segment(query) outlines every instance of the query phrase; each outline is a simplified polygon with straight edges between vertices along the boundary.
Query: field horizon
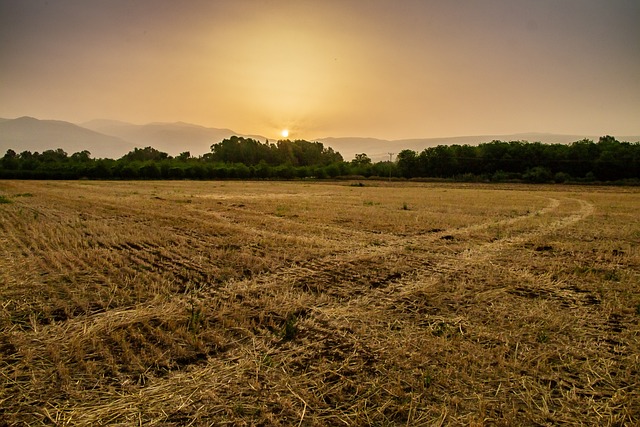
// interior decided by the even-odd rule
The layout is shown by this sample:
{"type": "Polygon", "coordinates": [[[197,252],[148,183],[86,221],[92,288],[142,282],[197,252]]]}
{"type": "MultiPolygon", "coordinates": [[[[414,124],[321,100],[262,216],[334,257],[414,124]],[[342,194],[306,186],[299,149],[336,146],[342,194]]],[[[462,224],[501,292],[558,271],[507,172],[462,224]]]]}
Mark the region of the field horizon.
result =
{"type": "Polygon", "coordinates": [[[633,187],[386,182],[147,181],[6,181],[0,181],[0,425],[287,425],[310,426],[335,425],[630,425],[640,422],[640,249],[640,189],[633,187]]]}

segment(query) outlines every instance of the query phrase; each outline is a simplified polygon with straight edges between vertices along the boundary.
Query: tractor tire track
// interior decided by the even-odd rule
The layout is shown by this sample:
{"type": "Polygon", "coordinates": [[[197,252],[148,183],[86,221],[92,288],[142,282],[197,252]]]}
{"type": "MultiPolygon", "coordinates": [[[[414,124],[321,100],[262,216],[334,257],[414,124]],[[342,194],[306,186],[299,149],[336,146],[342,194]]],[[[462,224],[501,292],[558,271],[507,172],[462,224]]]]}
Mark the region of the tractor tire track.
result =
{"type": "MultiPolygon", "coordinates": [[[[550,199],[549,205],[539,211],[516,217],[497,221],[493,220],[453,230],[447,230],[395,241],[382,246],[369,246],[340,253],[336,253],[310,261],[242,279],[200,288],[197,292],[197,300],[204,301],[213,298],[230,300],[243,293],[244,305],[251,305],[251,289],[257,290],[262,296],[272,293],[276,295],[282,287],[290,286],[304,293],[322,294],[334,299],[339,304],[348,300],[353,302],[362,299],[366,300],[377,292],[385,293],[385,288],[391,284],[404,286],[415,284],[417,277],[444,268],[424,259],[424,252],[417,255],[404,251],[407,244],[414,244],[424,247],[450,233],[463,234],[501,224],[516,224],[531,217],[554,211],[560,205],[556,199],[550,199]]],[[[123,263],[143,266],[146,274],[151,273],[181,282],[182,286],[168,304],[175,305],[176,310],[186,305],[183,300],[194,296],[179,296],[192,281],[211,283],[212,277],[208,271],[175,251],[170,257],[161,255],[157,245],[142,242],[105,248],[130,261],[123,263]],[[189,270],[189,276],[183,273],[189,270]]],[[[16,245],[26,251],[28,256],[41,260],[41,252],[22,244],[20,238],[15,238],[16,245]]],[[[67,319],[70,327],[75,323],[86,324],[93,322],[93,315],[67,319]]],[[[494,251],[514,242],[495,242],[484,246],[494,251]]],[[[137,312],[138,308],[132,307],[132,312],[137,312]]],[[[41,267],[46,267],[46,263],[41,263],[41,267]]],[[[563,225],[559,222],[555,227],[563,225]]]]}
{"type": "MultiPolygon", "coordinates": [[[[343,252],[333,253],[328,256],[287,267],[252,278],[257,283],[269,283],[274,281],[297,284],[302,289],[317,293],[327,293],[347,297],[366,293],[369,288],[380,288],[409,276],[413,277],[421,272],[431,271],[435,268],[431,259],[425,259],[425,254],[429,255],[429,245],[440,240],[445,236],[466,234],[498,225],[513,225],[531,218],[547,214],[557,209],[561,205],[559,200],[550,198],[547,206],[537,211],[516,217],[499,220],[493,220],[451,230],[444,230],[407,238],[399,238],[381,245],[371,245],[343,252]],[[417,256],[406,250],[410,245],[418,249],[417,256]],[[374,273],[367,273],[367,268],[374,273]]],[[[488,245],[496,246],[501,243],[497,241],[488,245]]]]}
{"type": "MultiPolygon", "coordinates": [[[[408,253],[404,250],[407,241],[423,246],[436,241],[449,233],[466,233],[500,224],[515,224],[534,216],[551,212],[559,206],[557,199],[550,199],[549,205],[538,211],[517,217],[497,221],[493,220],[452,230],[445,230],[404,240],[400,239],[397,243],[383,246],[366,247],[341,253],[336,253],[317,259],[246,278],[212,286],[202,287],[196,291],[196,297],[200,302],[218,298],[222,300],[234,300],[239,294],[243,294],[244,305],[251,305],[251,295],[256,292],[263,296],[270,293],[277,294],[284,287],[290,286],[304,293],[322,294],[335,299],[338,303],[363,298],[368,299],[373,292],[387,292],[383,289],[392,284],[406,286],[416,283],[416,277],[441,269],[433,261],[408,253]]],[[[112,248],[131,263],[144,266],[146,270],[160,276],[169,275],[183,282],[194,280],[210,281],[211,277],[208,273],[187,259],[176,257],[174,252],[171,258],[158,256],[157,246],[150,244],[121,244],[112,248]],[[189,277],[181,276],[179,271],[184,269],[195,270],[194,276],[189,277]]],[[[187,304],[181,300],[193,298],[194,295],[182,296],[178,293],[167,303],[177,310],[187,304]]],[[[71,325],[76,321],[85,325],[92,322],[93,316],[89,315],[76,319],[69,319],[71,325]]],[[[138,309],[132,306],[131,310],[134,314],[138,309]]]]}
{"type": "MultiPolygon", "coordinates": [[[[305,330],[317,344],[309,347],[310,352],[321,351],[327,358],[344,359],[348,354],[355,364],[361,363],[365,366],[384,356],[380,349],[360,348],[357,330],[346,330],[337,337],[333,332],[341,329],[344,320],[363,310],[387,312],[392,304],[407,305],[407,296],[420,291],[437,272],[463,270],[476,262],[483,262],[508,247],[540,233],[550,232],[578,221],[589,213],[586,208],[568,218],[564,218],[538,230],[487,244],[476,245],[470,252],[450,257],[430,256],[427,250],[429,244],[438,241],[443,235],[468,233],[501,223],[515,225],[530,218],[531,214],[499,221],[488,221],[484,223],[415,237],[383,246],[366,247],[342,253],[335,253],[315,260],[247,278],[228,281],[217,286],[200,289],[193,294],[175,294],[167,301],[111,309],[103,313],[96,313],[69,318],[66,322],[47,325],[32,333],[32,339],[48,343],[53,337],[62,342],[72,342],[82,335],[82,344],[90,347],[102,337],[109,338],[114,328],[138,336],[137,325],[156,319],[169,322],[183,319],[194,305],[215,303],[216,309],[249,314],[258,311],[264,298],[277,301],[285,288],[302,295],[321,295],[321,305],[313,305],[302,315],[321,327],[305,330]],[[407,240],[420,247],[421,251],[410,252],[405,250],[407,240]],[[318,342],[318,336],[327,337],[318,342]]],[[[198,266],[180,255],[165,259],[155,246],[147,243],[133,243],[107,249],[121,255],[131,263],[145,265],[161,276],[169,276],[198,266]]],[[[415,306],[415,312],[423,317],[412,328],[430,328],[437,334],[439,325],[448,324],[464,327],[464,318],[451,318],[440,313],[429,313],[428,307],[415,306]]],[[[256,329],[234,337],[232,329],[227,331],[228,342],[223,353],[211,356],[215,360],[228,358],[236,352],[232,351],[265,331],[258,324],[256,329]]],[[[107,340],[104,347],[95,347],[101,358],[116,357],[121,350],[118,344],[107,340]]],[[[273,313],[267,313],[267,318],[285,319],[288,315],[286,306],[273,313]]],[[[194,374],[207,371],[212,362],[191,368],[194,374]]],[[[199,356],[185,361],[185,364],[203,364],[199,356]]],[[[558,206],[552,201],[544,213],[552,212],[558,206]]],[[[207,280],[201,272],[196,272],[195,280],[207,280]]],[[[377,329],[387,327],[373,323],[365,327],[377,329]]],[[[153,342],[146,342],[139,345],[154,347],[153,342]]],[[[167,358],[173,362],[179,355],[172,355],[167,358]]],[[[371,323],[379,316],[371,316],[371,323]]]]}
{"type": "MultiPolygon", "coordinates": [[[[521,233],[515,236],[499,239],[489,243],[478,246],[474,248],[469,248],[458,256],[454,268],[458,269],[459,262],[462,261],[467,264],[485,262],[511,246],[523,243],[536,237],[543,235],[548,235],[581,221],[593,213],[594,207],[592,204],[583,200],[571,199],[566,199],[578,202],[581,206],[578,210],[567,216],[554,221],[548,225],[544,225],[530,232],[521,233]]],[[[447,268],[446,264],[443,268],[447,268]]]]}
{"type": "MultiPolygon", "coordinates": [[[[407,293],[420,292],[421,288],[432,281],[437,279],[437,275],[449,275],[467,270],[477,264],[485,264],[502,252],[509,248],[522,243],[534,237],[552,233],[583,220],[594,212],[594,206],[586,201],[580,200],[566,199],[580,204],[579,208],[563,218],[558,219],[546,225],[539,226],[536,230],[497,240],[489,243],[479,244],[453,256],[440,256],[425,260],[419,257],[412,258],[410,254],[402,260],[408,268],[404,273],[396,276],[389,276],[390,279],[386,285],[390,288],[368,286],[369,292],[361,292],[349,301],[349,311],[356,306],[364,306],[371,307],[376,305],[375,301],[391,300],[399,298],[407,293]]],[[[334,287],[343,288],[353,284],[353,281],[345,282],[343,278],[345,268],[337,269],[333,268],[317,277],[325,277],[329,274],[340,271],[334,287]]],[[[489,222],[484,224],[467,227],[461,231],[466,233],[470,229],[477,230],[481,226],[488,227],[496,222],[489,222]]],[[[551,207],[547,207],[545,212],[551,212],[560,205],[554,201],[551,207]]],[[[516,224],[516,218],[501,221],[516,224]]],[[[524,217],[530,218],[531,214],[524,217]]],[[[385,262],[380,258],[380,263],[385,262]]]]}
{"type": "Polygon", "coordinates": [[[419,236],[383,246],[370,246],[350,251],[335,253],[309,261],[295,264],[265,273],[221,283],[217,286],[200,287],[195,294],[197,299],[202,302],[215,300],[232,301],[241,300],[244,306],[253,307],[255,298],[275,297],[284,289],[291,289],[304,293],[327,297],[339,304],[349,301],[367,297],[376,291],[383,293],[385,288],[392,284],[396,287],[400,284],[414,283],[421,274],[429,274],[438,269],[437,262],[429,257],[425,258],[426,251],[419,251],[415,254],[405,250],[407,241],[419,243],[423,249],[448,233],[467,233],[499,224],[516,224],[529,218],[554,211],[560,204],[556,199],[549,199],[550,203],[543,209],[517,217],[497,221],[493,220],[449,231],[445,230],[427,235],[419,236]]]}
{"type": "MultiPolygon", "coordinates": [[[[539,235],[552,233],[586,218],[594,209],[588,202],[580,201],[580,209],[564,217],[530,231],[489,243],[476,243],[465,252],[450,256],[426,257],[428,245],[438,241],[443,235],[468,233],[490,227],[496,224],[515,225],[536,215],[535,213],[499,221],[490,221],[454,230],[445,230],[425,236],[418,236],[381,247],[369,247],[332,255],[238,281],[232,281],[216,289],[200,292],[196,298],[204,302],[214,299],[232,307],[256,308],[263,297],[277,300],[283,289],[293,289],[302,294],[309,293],[327,296],[320,305],[312,306],[303,316],[302,334],[310,340],[306,345],[300,369],[306,369],[315,363],[319,354],[326,360],[335,360],[337,365],[345,366],[347,360],[354,369],[374,369],[375,362],[385,357],[384,349],[393,342],[393,335],[385,335],[387,326],[374,323],[381,317],[373,314],[370,319],[358,317],[359,329],[363,327],[375,329],[380,339],[389,340],[377,344],[376,348],[362,347],[357,329],[344,329],[345,321],[366,311],[383,311],[399,309],[407,316],[421,318],[415,322],[407,322],[402,326],[419,332],[427,327],[434,334],[445,333],[444,327],[458,328],[462,331],[466,326],[464,317],[430,311],[428,304],[420,304],[419,292],[438,279],[436,275],[462,271],[477,263],[484,263],[513,246],[539,235]],[[416,254],[404,251],[407,241],[424,249],[416,254]]],[[[111,322],[125,323],[143,316],[154,316],[160,313],[176,313],[188,306],[186,299],[175,298],[161,307],[141,307],[93,316],[86,330],[96,333],[109,329],[111,322]]],[[[212,359],[203,365],[192,368],[189,373],[194,376],[203,376],[236,354],[233,350],[222,357],[212,359]]],[[[553,212],[561,204],[554,198],[541,215],[553,212]]],[[[175,375],[162,384],[167,387],[182,380],[183,375],[175,375]]],[[[229,346],[237,347],[256,338],[245,336],[229,346]]],[[[350,371],[342,369],[339,376],[341,382],[350,381],[350,371]]],[[[146,395],[154,393],[152,388],[142,392],[146,395]]],[[[132,396],[123,398],[125,402],[134,401],[132,396]]],[[[285,312],[277,314],[285,318],[285,312]]]]}

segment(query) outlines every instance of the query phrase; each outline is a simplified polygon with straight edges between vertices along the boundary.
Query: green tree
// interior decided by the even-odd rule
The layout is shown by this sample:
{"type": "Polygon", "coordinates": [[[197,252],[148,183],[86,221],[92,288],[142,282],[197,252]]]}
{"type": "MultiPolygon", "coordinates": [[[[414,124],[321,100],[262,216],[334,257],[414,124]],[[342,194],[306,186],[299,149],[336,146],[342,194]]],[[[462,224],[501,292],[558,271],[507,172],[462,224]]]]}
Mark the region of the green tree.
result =
{"type": "Polygon", "coordinates": [[[191,159],[191,153],[188,151],[187,151],[179,154],[176,158],[176,160],[182,161],[186,161],[190,159],[191,159]]]}
{"type": "Polygon", "coordinates": [[[62,162],[68,159],[67,153],[63,149],[59,148],[55,150],[47,150],[43,152],[40,156],[40,161],[47,163],[53,163],[62,162]]]}
{"type": "Polygon", "coordinates": [[[417,177],[420,176],[424,176],[424,171],[421,170],[419,161],[417,153],[412,150],[406,149],[399,152],[396,158],[398,171],[401,176],[407,178],[417,177]]]}
{"type": "Polygon", "coordinates": [[[84,151],[77,152],[71,155],[71,159],[73,162],[80,163],[86,163],[91,161],[91,153],[87,150],[82,150],[84,151]]]}
{"type": "Polygon", "coordinates": [[[360,153],[362,154],[356,154],[353,160],[351,160],[351,164],[357,166],[363,166],[370,165],[372,164],[372,160],[364,153],[360,153]]]}
{"type": "Polygon", "coordinates": [[[3,157],[1,163],[3,168],[9,170],[13,170],[18,169],[19,161],[17,153],[13,150],[9,148],[3,157]]]}
{"type": "Polygon", "coordinates": [[[169,155],[154,148],[150,147],[146,147],[142,149],[136,148],[131,151],[121,158],[121,160],[126,161],[158,161],[168,159],[169,155]]]}

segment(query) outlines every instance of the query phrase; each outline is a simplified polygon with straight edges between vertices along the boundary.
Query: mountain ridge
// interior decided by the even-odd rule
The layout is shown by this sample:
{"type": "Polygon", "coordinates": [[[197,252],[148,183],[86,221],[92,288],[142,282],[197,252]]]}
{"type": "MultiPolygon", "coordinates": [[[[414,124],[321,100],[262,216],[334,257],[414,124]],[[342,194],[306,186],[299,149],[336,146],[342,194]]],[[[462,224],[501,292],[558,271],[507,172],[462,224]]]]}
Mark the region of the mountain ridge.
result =
{"type": "Polygon", "coordinates": [[[15,151],[44,151],[48,149],[54,149],[61,148],[70,153],[89,150],[94,158],[107,157],[115,152],[127,152],[134,148],[133,144],[116,137],[102,134],[66,121],[56,120],[40,120],[26,115],[15,119],[0,119],[0,149],[3,155],[9,148],[15,151]]]}
{"type": "Polygon", "coordinates": [[[177,122],[171,123],[157,122],[139,125],[122,122],[114,124],[102,123],[98,126],[89,122],[89,129],[108,135],[114,136],[133,143],[138,147],[144,147],[149,146],[172,155],[176,155],[187,151],[194,155],[201,155],[210,151],[210,145],[236,134],[233,130],[227,129],[210,128],[185,122],[177,122]]]}

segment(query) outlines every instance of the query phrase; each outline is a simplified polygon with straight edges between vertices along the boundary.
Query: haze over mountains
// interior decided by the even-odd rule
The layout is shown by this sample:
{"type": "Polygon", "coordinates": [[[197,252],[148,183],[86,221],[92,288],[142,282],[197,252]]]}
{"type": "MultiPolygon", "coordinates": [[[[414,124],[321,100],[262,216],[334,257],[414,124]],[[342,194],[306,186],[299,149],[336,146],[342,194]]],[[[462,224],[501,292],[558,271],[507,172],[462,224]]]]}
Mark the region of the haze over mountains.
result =
{"type": "MultiPolygon", "coordinates": [[[[197,125],[182,122],[168,123],[151,123],[143,125],[137,125],[124,122],[105,120],[93,120],[79,125],[102,134],[114,136],[129,142],[135,146],[141,148],[149,146],[174,156],[188,150],[195,157],[209,152],[211,145],[238,133],[228,129],[209,128],[197,125]]],[[[263,140],[265,137],[253,136],[263,140]]],[[[120,157],[127,153],[123,153],[116,157],[120,157]]]]}
{"type": "Polygon", "coordinates": [[[7,149],[12,149],[18,153],[27,150],[33,152],[40,152],[50,149],[62,148],[69,154],[85,150],[89,150],[94,158],[105,157],[119,153],[125,154],[136,146],[117,137],[103,134],[65,121],[49,120],[40,120],[30,117],[21,117],[16,119],[0,119],[0,151],[3,156],[7,149]]]}
{"type": "MultiPolygon", "coordinates": [[[[51,120],[40,120],[30,117],[21,117],[16,119],[0,119],[0,156],[10,148],[19,153],[26,150],[33,152],[61,148],[69,154],[85,150],[89,151],[94,158],[119,158],[136,147],[142,148],[150,146],[173,156],[188,151],[194,156],[199,156],[210,151],[210,146],[234,135],[250,137],[263,142],[268,139],[259,135],[242,135],[230,129],[211,128],[182,122],[170,123],[153,123],[142,125],[110,120],[93,120],[79,125],[63,121],[51,120]]],[[[506,135],[488,135],[409,139],[388,141],[381,139],[361,137],[330,137],[314,139],[342,154],[344,160],[351,160],[357,153],[365,153],[374,161],[389,159],[389,153],[395,154],[404,149],[410,149],[419,152],[428,147],[439,145],[466,144],[473,145],[494,140],[510,141],[519,140],[548,143],[568,143],[585,138],[596,140],[603,135],[566,135],[542,133],[523,133],[506,135]]],[[[619,140],[632,142],[640,141],[640,136],[621,136],[613,135],[619,140]]]]}

